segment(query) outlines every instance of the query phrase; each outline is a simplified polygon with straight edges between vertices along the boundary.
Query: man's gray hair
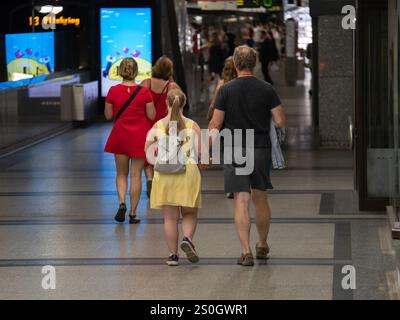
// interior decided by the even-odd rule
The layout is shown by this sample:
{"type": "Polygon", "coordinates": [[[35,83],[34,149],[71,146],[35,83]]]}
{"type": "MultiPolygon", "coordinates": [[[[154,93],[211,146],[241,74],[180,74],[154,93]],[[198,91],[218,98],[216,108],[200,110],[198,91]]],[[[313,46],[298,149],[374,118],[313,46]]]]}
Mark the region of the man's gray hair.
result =
{"type": "Polygon", "coordinates": [[[257,55],[256,50],[253,49],[246,45],[242,45],[244,46],[240,46],[235,49],[233,58],[235,66],[239,71],[248,70],[252,70],[255,68],[257,61],[257,55]]]}

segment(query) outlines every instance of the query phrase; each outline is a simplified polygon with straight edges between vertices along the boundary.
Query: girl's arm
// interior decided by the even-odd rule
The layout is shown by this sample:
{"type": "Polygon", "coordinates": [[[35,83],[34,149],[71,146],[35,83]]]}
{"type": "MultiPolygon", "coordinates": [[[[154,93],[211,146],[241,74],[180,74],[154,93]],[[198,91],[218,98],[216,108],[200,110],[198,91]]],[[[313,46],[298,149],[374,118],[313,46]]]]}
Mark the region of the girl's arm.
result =
{"type": "Polygon", "coordinates": [[[157,147],[156,142],[157,144],[157,130],[156,125],[158,124],[155,124],[152,129],[151,129],[147,135],[146,139],[145,148],[146,158],[149,163],[153,164],[156,162],[152,163],[151,163],[153,159],[155,162],[155,148],[157,147]]]}

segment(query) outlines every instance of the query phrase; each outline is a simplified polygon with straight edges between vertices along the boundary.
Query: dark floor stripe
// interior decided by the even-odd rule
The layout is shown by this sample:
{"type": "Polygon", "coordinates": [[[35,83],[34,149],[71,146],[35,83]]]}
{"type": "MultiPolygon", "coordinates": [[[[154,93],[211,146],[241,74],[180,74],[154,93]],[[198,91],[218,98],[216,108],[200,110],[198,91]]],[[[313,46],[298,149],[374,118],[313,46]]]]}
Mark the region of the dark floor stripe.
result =
{"type": "MultiPolygon", "coordinates": [[[[339,223],[335,225],[334,248],[334,259],[340,261],[340,260],[347,261],[352,261],[351,231],[351,223],[339,223]]],[[[343,266],[348,265],[354,265],[351,263],[345,263],[341,264],[334,264],[333,281],[333,300],[354,300],[354,292],[351,290],[344,290],[342,287],[342,281],[345,276],[342,272],[343,266]]]]}
{"type": "Polygon", "coordinates": [[[335,197],[335,193],[323,193],[321,194],[321,198],[320,205],[319,214],[324,215],[330,215],[334,214],[335,197]]]}
{"type": "MultiPolygon", "coordinates": [[[[65,259],[27,259],[5,260],[0,260],[0,268],[21,267],[42,267],[48,265],[56,267],[59,266],[152,266],[165,265],[165,257],[155,258],[111,258],[65,259]]],[[[275,265],[298,266],[331,266],[347,264],[351,264],[352,260],[339,260],[324,258],[271,258],[265,261],[256,261],[256,265],[275,265]]],[[[235,266],[238,258],[201,258],[200,263],[195,265],[210,266],[235,266]]],[[[186,259],[182,259],[181,264],[186,265],[191,265],[186,259]]]]}
{"type": "MultiPolygon", "coordinates": [[[[117,191],[52,191],[34,192],[28,191],[30,192],[0,192],[0,197],[23,197],[56,196],[117,196],[117,191]]],[[[338,191],[353,192],[353,190],[271,190],[267,193],[274,195],[290,195],[319,194],[331,194],[338,191]]],[[[223,195],[226,193],[222,190],[202,190],[202,194],[207,195],[223,195]]],[[[141,197],[147,197],[144,192],[141,197]]]]}
{"type": "MultiPolygon", "coordinates": [[[[28,219],[6,220],[0,220],[0,226],[18,226],[41,225],[120,225],[111,219],[56,219],[50,218],[48,219],[28,219]]],[[[271,222],[275,224],[335,224],[346,223],[354,221],[361,221],[377,222],[386,221],[386,217],[382,216],[382,218],[376,217],[370,217],[366,218],[361,216],[359,217],[324,218],[272,218],[271,222]]],[[[232,218],[198,218],[198,224],[234,224],[234,219],[232,218]]],[[[159,224],[163,224],[164,222],[162,218],[145,218],[147,219],[142,219],[140,224],[150,225],[159,224]]],[[[256,223],[254,219],[251,219],[252,223],[256,223]]],[[[125,224],[121,224],[122,227],[125,224]]]]}

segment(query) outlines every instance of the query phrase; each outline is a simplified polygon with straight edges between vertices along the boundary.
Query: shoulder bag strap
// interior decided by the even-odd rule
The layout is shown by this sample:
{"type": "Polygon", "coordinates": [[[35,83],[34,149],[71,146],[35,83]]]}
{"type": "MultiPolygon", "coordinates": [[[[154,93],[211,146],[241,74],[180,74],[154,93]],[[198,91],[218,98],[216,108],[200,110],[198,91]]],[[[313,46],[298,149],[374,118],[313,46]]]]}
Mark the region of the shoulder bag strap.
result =
{"type": "Polygon", "coordinates": [[[119,111],[116,117],[114,122],[116,122],[131,103],[136,97],[142,88],[143,87],[139,86],[138,87],[134,92],[123,106],[119,111]]]}

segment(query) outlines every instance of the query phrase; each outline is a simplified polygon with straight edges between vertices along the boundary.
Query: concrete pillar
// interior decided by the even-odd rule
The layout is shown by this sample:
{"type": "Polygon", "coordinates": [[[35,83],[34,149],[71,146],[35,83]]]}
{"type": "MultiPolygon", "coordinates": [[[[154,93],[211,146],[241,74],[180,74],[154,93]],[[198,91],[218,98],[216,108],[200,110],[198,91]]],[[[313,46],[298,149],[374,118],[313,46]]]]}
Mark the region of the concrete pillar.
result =
{"type": "Polygon", "coordinates": [[[322,147],[341,148],[349,148],[349,117],[353,117],[353,30],[343,30],[341,23],[343,17],[339,15],[331,16],[319,16],[318,23],[318,32],[319,90],[318,94],[319,104],[319,128],[320,142],[322,147]]]}

